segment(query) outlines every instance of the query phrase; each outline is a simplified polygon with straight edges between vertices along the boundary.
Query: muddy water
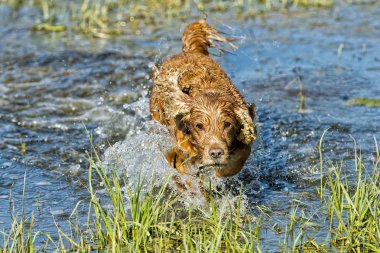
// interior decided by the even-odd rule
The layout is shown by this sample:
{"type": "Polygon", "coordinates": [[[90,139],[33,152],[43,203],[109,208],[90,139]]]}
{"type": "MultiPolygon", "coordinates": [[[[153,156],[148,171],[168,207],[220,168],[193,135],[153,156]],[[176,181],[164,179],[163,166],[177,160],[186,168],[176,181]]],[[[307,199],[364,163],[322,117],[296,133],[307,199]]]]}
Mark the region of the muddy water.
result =
{"type": "MultiPolygon", "coordinates": [[[[131,167],[138,164],[145,172],[153,170],[160,174],[164,165],[161,155],[156,148],[156,144],[170,145],[170,140],[151,131],[147,108],[149,94],[151,67],[163,58],[180,50],[180,34],[186,23],[170,22],[161,27],[149,27],[107,40],[71,33],[48,34],[31,31],[30,27],[39,11],[31,8],[22,8],[16,12],[6,6],[0,6],[0,229],[9,227],[12,209],[20,212],[24,178],[26,182],[25,193],[25,209],[27,214],[34,212],[36,229],[55,233],[54,219],[65,229],[66,222],[77,202],[88,198],[86,153],[91,149],[86,129],[93,134],[94,142],[102,153],[106,153],[105,162],[109,162],[107,147],[109,141],[123,158],[123,162],[131,167]],[[9,201],[10,191],[13,201],[9,201]]],[[[332,9],[322,9],[290,14],[269,14],[261,18],[242,20],[229,13],[209,18],[209,22],[224,31],[238,37],[239,50],[216,59],[226,70],[247,99],[256,103],[259,136],[243,172],[236,178],[223,182],[232,189],[241,182],[252,203],[268,206],[272,213],[272,219],[281,225],[285,222],[284,215],[288,215],[291,197],[313,193],[318,179],[318,142],[324,130],[329,128],[323,147],[325,158],[334,162],[343,159],[349,175],[353,159],[354,138],[369,165],[374,151],[374,138],[380,139],[380,108],[350,107],[345,104],[353,98],[380,98],[380,5],[369,5],[338,6],[332,9]],[[300,111],[300,84],[306,107],[300,111]]],[[[278,245],[278,239],[268,231],[266,245],[269,249],[278,245]]],[[[84,203],[79,209],[80,220],[86,219],[86,208],[84,203]]],[[[310,194],[310,208],[314,205],[315,196],[310,194]]]]}

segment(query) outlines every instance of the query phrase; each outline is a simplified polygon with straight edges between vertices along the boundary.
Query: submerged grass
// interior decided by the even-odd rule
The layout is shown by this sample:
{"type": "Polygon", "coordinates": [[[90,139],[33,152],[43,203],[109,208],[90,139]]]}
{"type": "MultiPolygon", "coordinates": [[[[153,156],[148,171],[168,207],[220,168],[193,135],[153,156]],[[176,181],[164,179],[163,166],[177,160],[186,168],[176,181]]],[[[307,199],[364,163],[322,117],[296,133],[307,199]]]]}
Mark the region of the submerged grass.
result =
{"type": "Polygon", "coordinates": [[[352,100],[347,103],[347,105],[352,106],[366,106],[371,108],[372,107],[380,107],[380,99],[361,98],[355,98],[357,99],[352,100]]]}
{"type": "MultiPolygon", "coordinates": [[[[159,187],[152,184],[147,188],[143,186],[147,183],[142,179],[133,187],[123,179],[119,179],[115,172],[108,174],[101,165],[100,159],[95,152],[89,160],[89,191],[90,199],[87,224],[73,224],[71,233],[65,233],[57,225],[58,239],[53,240],[51,235],[33,231],[33,215],[27,219],[22,211],[21,219],[12,218],[13,222],[8,232],[2,231],[3,237],[0,252],[48,252],[52,251],[63,252],[260,252],[268,250],[262,236],[263,227],[269,226],[263,221],[243,212],[244,206],[241,193],[235,202],[225,199],[214,199],[211,195],[209,202],[202,206],[190,204],[188,208],[184,207],[182,198],[168,186],[170,177],[159,187]],[[98,194],[99,182],[107,192],[106,196],[98,194]],[[36,240],[43,238],[45,245],[37,245],[36,240]]],[[[308,202],[299,198],[292,201],[289,217],[282,220],[286,225],[278,235],[279,247],[278,252],[380,252],[380,190],[379,171],[380,155],[376,143],[376,150],[373,161],[373,168],[370,172],[364,167],[361,155],[355,151],[354,181],[343,173],[342,164],[326,166],[321,157],[321,165],[327,168],[321,175],[322,182],[317,192],[321,195],[321,206],[311,212],[306,210],[308,202]]],[[[71,215],[75,216],[76,207],[71,215]]],[[[319,148],[322,149],[322,139],[319,148]]],[[[272,253],[274,248],[269,249],[272,253]]]]}

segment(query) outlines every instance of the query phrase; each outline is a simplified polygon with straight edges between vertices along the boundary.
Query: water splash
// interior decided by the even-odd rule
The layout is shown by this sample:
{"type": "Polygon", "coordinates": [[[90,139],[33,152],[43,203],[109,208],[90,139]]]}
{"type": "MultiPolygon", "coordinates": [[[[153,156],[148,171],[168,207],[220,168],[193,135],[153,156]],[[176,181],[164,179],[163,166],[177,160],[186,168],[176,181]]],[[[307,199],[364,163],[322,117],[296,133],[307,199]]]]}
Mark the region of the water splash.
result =
{"type": "MultiPolygon", "coordinates": [[[[178,171],[169,166],[165,158],[166,152],[175,146],[175,141],[168,128],[154,121],[145,121],[139,127],[139,129],[127,135],[125,139],[116,143],[105,151],[102,166],[110,173],[113,169],[119,178],[129,184],[127,187],[131,189],[137,189],[141,186],[141,192],[143,196],[150,191],[152,186],[155,188],[160,188],[168,181],[167,187],[177,192],[183,199],[183,203],[187,206],[194,204],[198,206],[203,205],[206,201],[198,184],[191,175],[180,175],[178,171]],[[192,185],[191,189],[183,190],[177,185],[184,184],[192,180],[192,185]]],[[[128,204],[128,194],[126,194],[127,202],[128,204]]]]}
{"type": "Polygon", "coordinates": [[[105,151],[104,158],[102,165],[108,170],[114,169],[119,177],[126,177],[127,181],[130,182],[132,188],[140,180],[144,180],[148,186],[153,177],[158,185],[163,182],[165,176],[171,175],[169,174],[174,170],[168,166],[164,156],[165,152],[173,146],[173,142],[167,128],[153,121],[147,121],[142,124],[139,129],[132,133],[128,134],[125,140],[116,143],[105,151]]]}

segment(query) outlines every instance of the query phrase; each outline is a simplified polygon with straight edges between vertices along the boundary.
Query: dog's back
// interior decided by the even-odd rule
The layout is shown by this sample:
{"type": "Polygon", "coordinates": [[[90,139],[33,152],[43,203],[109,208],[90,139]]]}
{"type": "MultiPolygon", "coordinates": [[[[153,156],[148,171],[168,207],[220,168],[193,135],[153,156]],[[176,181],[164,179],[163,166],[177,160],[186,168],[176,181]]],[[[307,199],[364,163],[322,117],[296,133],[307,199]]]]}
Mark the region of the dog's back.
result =
{"type": "MultiPolygon", "coordinates": [[[[206,23],[204,19],[187,26],[183,33],[182,40],[183,44],[182,53],[176,55],[164,61],[159,70],[155,76],[155,83],[157,83],[157,78],[161,78],[165,76],[170,76],[174,70],[181,73],[177,84],[183,93],[191,97],[194,97],[207,90],[215,90],[236,98],[237,104],[243,105],[243,98],[234,86],[225,72],[213,59],[209,57],[209,53],[208,49],[211,47],[217,48],[220,52],[225,52],[222,46],[226,44],[235,49],[235,47],[230,40],[221,35],[221,33],[206,23]]],[[[164,124],[170,124],[163,114],[167,114],[166,110],[159,105],[165,104],[165,95],[161,93],[160,88],[154,85],[151,100],[151,111],[154,118],[164,124]]]]}

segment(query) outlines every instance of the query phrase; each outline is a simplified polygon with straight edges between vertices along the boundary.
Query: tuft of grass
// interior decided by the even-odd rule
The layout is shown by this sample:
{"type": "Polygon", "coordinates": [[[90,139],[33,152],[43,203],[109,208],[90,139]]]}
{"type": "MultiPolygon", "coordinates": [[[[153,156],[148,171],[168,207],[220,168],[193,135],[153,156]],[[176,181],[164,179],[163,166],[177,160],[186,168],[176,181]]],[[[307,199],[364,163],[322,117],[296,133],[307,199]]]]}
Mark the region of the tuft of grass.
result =
{"type": "Polygon", "coordinates": [[[302,112],[302,111],[306,111],[305,98],[305,96],[303,92],[303,85],[300,77],[298,78],[299,88],[299,92],[297,96],[297,97],[299,100],[299,105],[296,106],[296,109],[302,112]]]}
{"type": "Polygon", "coordinates": [[[347,252],[380,252],[380,219],[378,218],[380,213],[380,181],[379,166],[380,158],[378,148],[376,144],[376,155],[373,166],[373,170],[369,173],[364,167],[361,154],[358,155],[355,147],[355,166],[354,170],[356,175],[354,185],[348,183],[347,176],[342,175],[342,165],[331,167],[328,173],[328,181],[329,179],[328,189],[331,195],[324,198],[327,204],[327,214],[330,220],[331,243],[347,252]]]}
{"type": "MultiPolygon", "coordinates": [[[[24,211],[24,201],[26,181],[26,177],[24,175],[24,186],[23,188],[21,214],[13,213],[11,219],[11,224],[10,228],[8,232],[4,231],[0,231],[0,236],[2,233],[2,244],[0,247],[0,253],[10,253],[14,252],[21,253],[28,253],[36,251],[36,246],[35,246],[37,238],[44,237],[46,242],[44,246],[37,248],[45,253],[52,242],[54,244],[53,240],[49,234],[38,231],[39,232],[33,232],[34,224],[34,216],[32,213],[31,217],[27,218],[24,211]]],[[[10,205],[12,205],[11,198],[11,192],[10,195],[10,205]]]]}
{"type": "Polygon", "coordinates": [[[26,149],[26,144],[23,139],[21,135],[19,136],[20,140],[20,145],[21,153],[24,157],[26,155],[27,147],[26,149]]]}
{"type": "Polygon", "coordinates": [[[61,32],[66,30],[66,26],[62,25],[57,25],[46,23],[42,23],[40,24],[34,25],[32,29],[36,31],[40,31],[55,32],[61,32]]]}
{"type": "Polygon", "coordinates": [[[340,62],[343,50],[345,46],[345,44],[344,43],[340,43],[337,50],[338,60],[340,62]]]}
{"type": "Polygon", "coordinates": [[[351,106],[366,106],[371,108],[380,107],[380,99],[362,98],[357,98],[352,100],[347,103],[346,104],[346,105],[351,106]]]}
{"type": "Polygon", "coordinates": [[[250,251],[256,248],[259,240],[253,219],[243,215],[240,211],[242,207],[241,196],[235,206],[226,199],[227,208],[225,212],[220,213],[211,195],[209,206],[205,208],[190,205],[187,211],[184,207],[181,198],[168,188],[168,180],[172,180],[170,176],[158,190],[152,183],[145,194],[143,187],[146,183],[141,179],[133,189],[128,182],[119,180],[115,172],[110,175],[102,168],[100,158],[95,154],[95,160],[90,158],[89,179],[90,185],[89,189],[91,197],[91,211],[94,215],[88,223],[95,225],[86,229],[92,233],[85,243],[74,243],[69,241],[73,250],[81,252],[88,249],[89,245],[94,249],[110,252],[163,252],[174,251],[197,252],[211,252],[230,251],[239,252],[250,251]],[[112,208],[105,209],[92,184],[94,171],[99,178],[108,195],[107,199],[112,208]]]}
{"type": "MultiPolygon", "coordinates": [[[[380,175],[379,171],[380,155],[377,143],[375,138],[376,153],[373,162],[373,169],[370,171],[364,167],[361,154],[358,154],[355,146],[354,168],[352,169],[353,175],[346,175],[343,171],[343,163],[336,165],[331,165],[326,168],[326,179],[324,183],[321,182],[318,192],[321,198],[321,206],[318,208],[308,217],[300,206],[307,206],[307,204],[298,200],[293,200],[288,224],[286,225],[284,238],[282,248],[284,252],[332,252],[330,250],[342,252],[380,252],[380,220],[378,217],[380,213],[380,175]],[[327,235],[325,240],[315,235],[322,229],[326,229],[322,233],[327,235]],[[326,219],[329,225],[329,230],[322,226],[326,219]]],[[[326,131],[325,131],[320,142],[319,149],[321,150],[322,141],[326,131]]]]}

